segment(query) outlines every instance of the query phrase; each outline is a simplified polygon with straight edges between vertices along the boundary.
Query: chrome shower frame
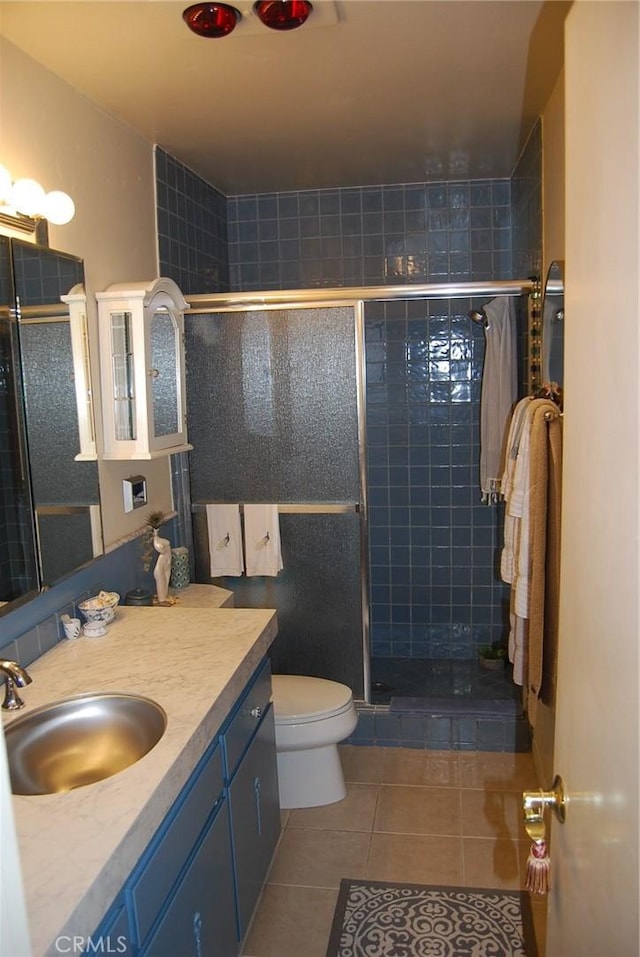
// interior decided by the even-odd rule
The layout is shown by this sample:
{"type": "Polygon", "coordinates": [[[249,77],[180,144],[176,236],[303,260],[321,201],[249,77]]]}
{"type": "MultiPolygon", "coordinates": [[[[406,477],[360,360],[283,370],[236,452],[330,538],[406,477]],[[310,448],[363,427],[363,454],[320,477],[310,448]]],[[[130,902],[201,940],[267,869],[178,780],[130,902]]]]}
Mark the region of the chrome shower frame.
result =
{"type": "Polygon", "coordinates": [[[189,307],[184,316],[217,312],[239,312],[287,308],[314,308],[320,306],[348,306],[354,309],[354,334],[356,357],[356,376],[358,451],[360,479],[360,501],[357,507],[360,518],[360,587],[362,606],[362,645],[364,704],[371,704],[371,652],[370,635],[368,495],[366,427],[366,368],[364,310],[365,302],[416,299],[450,299],[492,297],[498,295],[517,296],[528,295],[530,304],[540,286],[539,281],[528,279],[492,282],[470,282],[392,286],[342,287],[185,295],[189,307]]]}

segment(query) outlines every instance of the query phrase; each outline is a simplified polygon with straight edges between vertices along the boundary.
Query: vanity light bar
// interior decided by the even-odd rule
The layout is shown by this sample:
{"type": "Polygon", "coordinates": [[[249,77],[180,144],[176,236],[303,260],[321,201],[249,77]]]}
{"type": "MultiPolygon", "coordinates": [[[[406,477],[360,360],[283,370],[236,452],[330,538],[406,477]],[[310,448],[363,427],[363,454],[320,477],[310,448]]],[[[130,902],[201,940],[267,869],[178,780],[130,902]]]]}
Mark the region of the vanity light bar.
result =
{"type": "Polygon", "coordinates": [[[11,175],[6,167],[0,165],[0,206],[4,207],[4,211],[0,209],[0,223],[23,232],[35,233],[39,220],[46,220],[55,225],[64,225],[71,221],[75,213],[75,206],[70,196],[62,191],[54,190],[46,193],[43,187],[35,180],[27,178],[21,178],[13,182],[11,175]]]}

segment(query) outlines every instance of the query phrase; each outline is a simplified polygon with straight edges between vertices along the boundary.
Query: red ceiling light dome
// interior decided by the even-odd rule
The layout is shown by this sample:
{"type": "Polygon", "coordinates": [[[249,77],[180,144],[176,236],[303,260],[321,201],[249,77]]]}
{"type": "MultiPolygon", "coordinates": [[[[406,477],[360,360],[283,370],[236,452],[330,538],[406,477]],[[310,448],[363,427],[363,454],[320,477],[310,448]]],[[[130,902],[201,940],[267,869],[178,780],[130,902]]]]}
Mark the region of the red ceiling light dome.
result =
{"type": "Polygon", "coordinates": [[[275,30],[290,30],[301,26],[308,18],[313,8],[310,0],[258,0],[253,6],[256,14],[264,25],[275,30]]]}
{"type": "Polygon", "coordinates": [[[190,29],[199,36],[207,38],[217,38],[226,36],[231,33],[241,17],[240,11],[231,6],[223,3],[197,3],[185,9],[182,14],[183,18],[190,29]]]}

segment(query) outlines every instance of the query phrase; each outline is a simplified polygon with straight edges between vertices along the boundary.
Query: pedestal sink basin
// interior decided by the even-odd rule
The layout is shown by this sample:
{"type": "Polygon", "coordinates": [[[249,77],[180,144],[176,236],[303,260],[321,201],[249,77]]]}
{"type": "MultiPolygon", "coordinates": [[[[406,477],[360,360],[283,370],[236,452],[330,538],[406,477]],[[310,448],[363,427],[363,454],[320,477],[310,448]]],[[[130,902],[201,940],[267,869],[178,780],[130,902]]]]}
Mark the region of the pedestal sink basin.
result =
{"type": "Polygon", "coordinates": [[[165,731],[167,720],[165,711],[155,702],[142,696],[112,693],[78,695],[35,709],[5,726],[5,737],[12,790],[15,795],[38,795],[69,791],[107,778],[135,763],[155,746],[165,731]]]}

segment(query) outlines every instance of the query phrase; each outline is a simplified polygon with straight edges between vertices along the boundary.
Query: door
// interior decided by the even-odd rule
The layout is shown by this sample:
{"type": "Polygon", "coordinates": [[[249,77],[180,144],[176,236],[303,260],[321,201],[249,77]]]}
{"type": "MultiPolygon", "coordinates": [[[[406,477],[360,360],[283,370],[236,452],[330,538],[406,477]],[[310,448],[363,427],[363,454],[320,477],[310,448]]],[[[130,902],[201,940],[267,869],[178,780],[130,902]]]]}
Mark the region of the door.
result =
{"type": "Polygon", "coordinates": [[[187,315],[185,335],[187,373],[189,378],[188,421],[193,450],[190,454],[191,499],[195,503],[194,520],[196,580],[209,581],[210,563],[205,504],[215,502],[239,503],[264,502],[278,504],[284,570],[276,577],[251,576],[227,577],[215,583],[234,591],[236,606],[277,608],[279,631],[270,653],[274,671],[309,674],[349,684],[357,698],[363,696],[365,680],[362,555],[366,516],[360,467],[359,310],[352,305],[322,306],[311,303],[307,306],[187,315]]]}
{"type": "Polygon", "coordinates": [[[569,800],[565,825],[551,823],[552,888],[550,893],[547,957],[635,957],[640,952],[638,934],[638,668],[639,500],[638,444],[640,411],[638,198],[639,194],[638,4],[580,2],[573,5],[566,22],[566,323],[562,557],[558,694],[554,769],[563,776],[569,800]]]}

